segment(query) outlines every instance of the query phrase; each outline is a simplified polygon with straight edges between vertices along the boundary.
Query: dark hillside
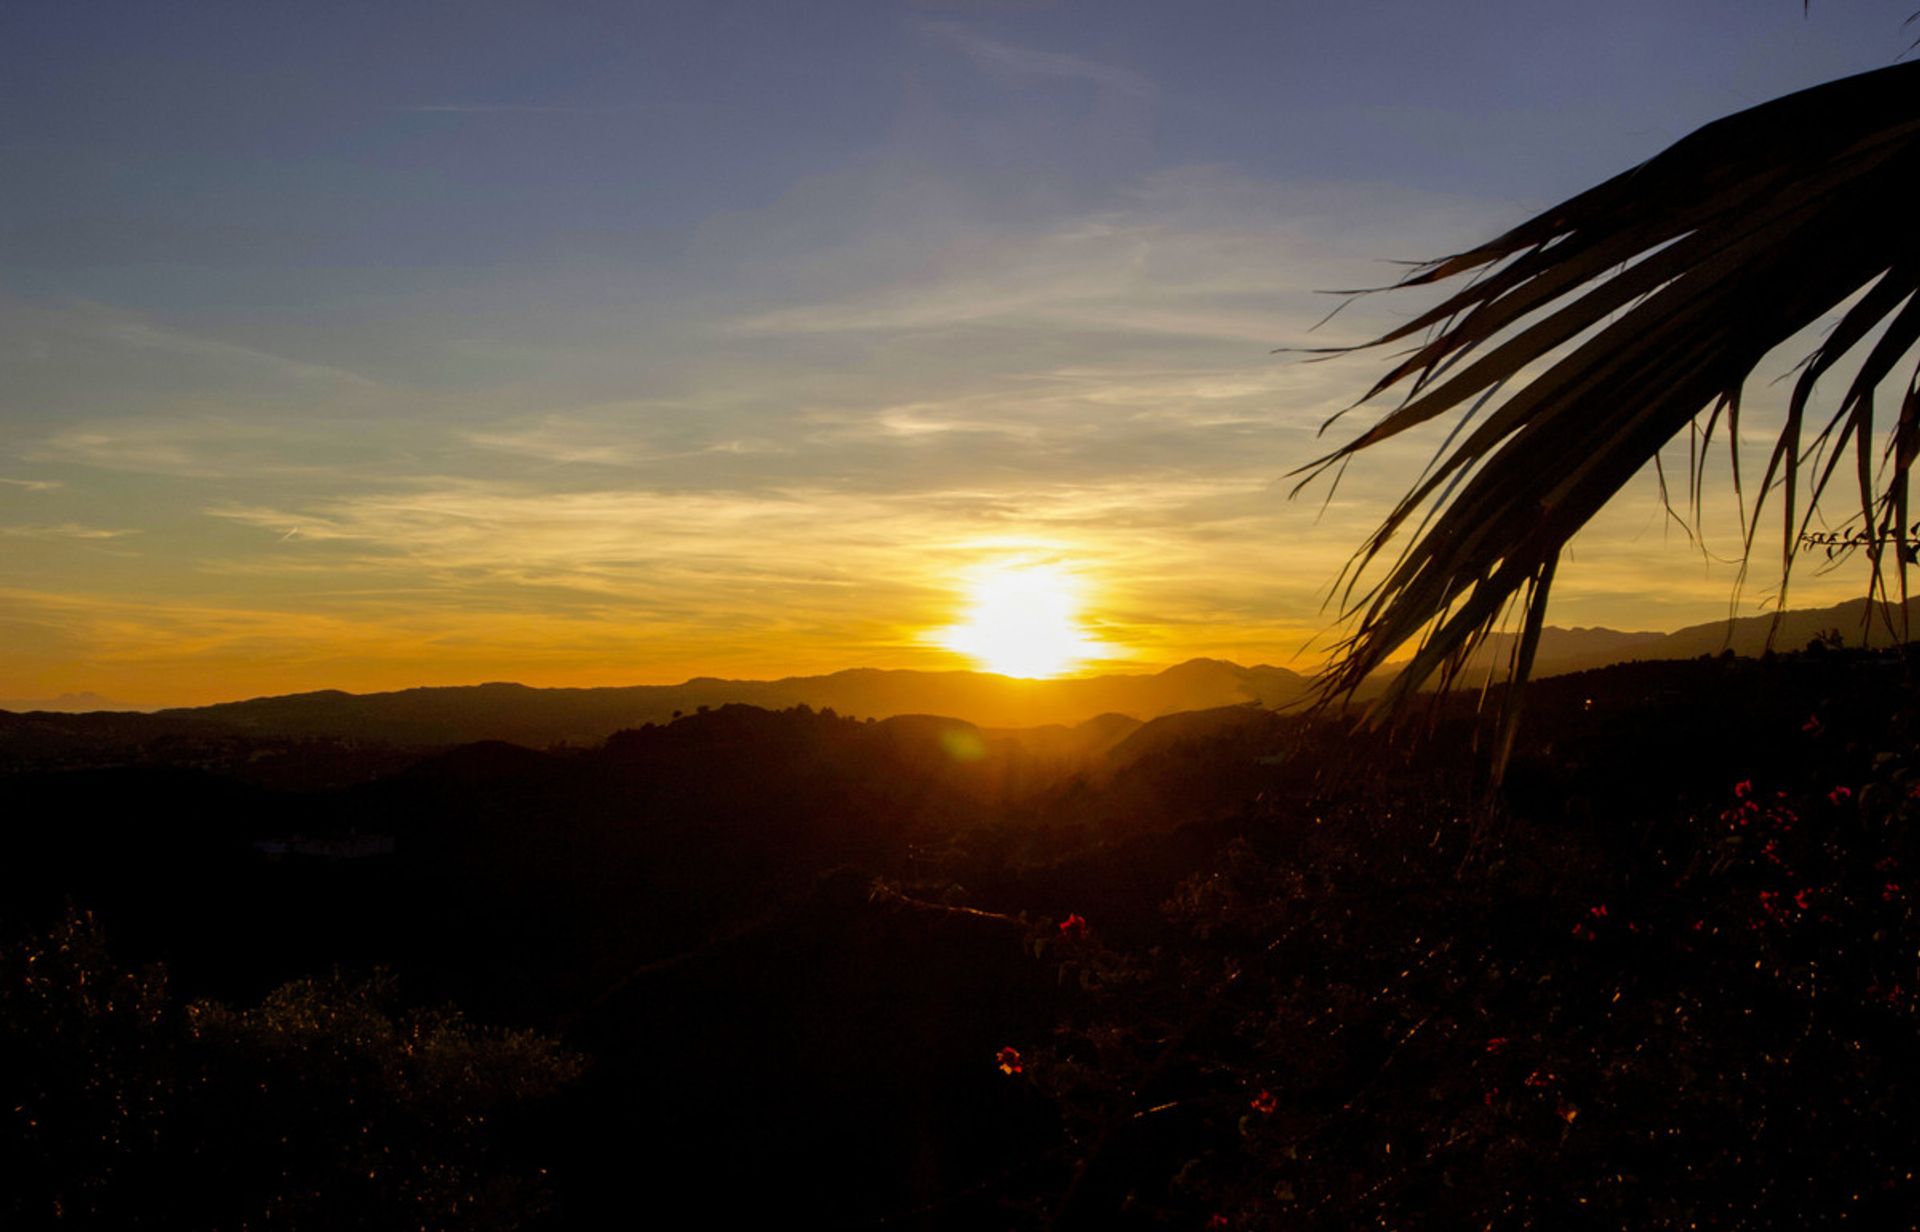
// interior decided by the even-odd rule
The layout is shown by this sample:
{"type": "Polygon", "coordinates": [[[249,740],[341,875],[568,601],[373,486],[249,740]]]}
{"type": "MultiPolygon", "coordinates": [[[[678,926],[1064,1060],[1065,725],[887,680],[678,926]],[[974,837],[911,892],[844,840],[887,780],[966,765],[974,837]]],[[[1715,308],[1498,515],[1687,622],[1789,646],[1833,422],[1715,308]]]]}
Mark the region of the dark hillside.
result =
{"type": "Polygon", "coordinates": [[[1477,797],[1470,700],[1447,701],[1419,739],[1248,705],[1014,733],[923,714],[866,722],[810,710],[727,706],[621,732],[599,748],[541,751],[498,742],[443,749],[336,787],[269,786],[246,777],[245,737],[216,765],[17,773],[7,780],[16,859],[0,869],[0,897],[14,935],[44,928],[69,898],[96,912],[122,962],[166,962],[179,995],[254,1000],[300,976],[388,967],[416,1005],[453,1000],[479,1019],[552,1031],[592,1062],[506,1162],[553,1161],[554,1224],[593,1228],[607,1200],[643,1193],[646,1207],[766,1221],[803,1208],[854,1226],[1057,1228],[1455,1226],[1810,1226],[1844,1211],[1892,1227],[1920,1196],[1905,1175],[1920,1148],[1920,1092],[1903,1057],[1918,1019],[1909,874],[1915,860],[1916,704],[1900,655],[1824,648],[1800,654],[1628,664],[1533,686],[1504,797],[1490,810],[1477,797]]]}
{"type": "Polygon", "coordinates": [[[539,689],[504,683],[355,695],[333,690],[158,712],[152,722],[195,720],[258,735],[367,740],[413,746],[504,740],[539,747],[563,743],[593,747],[617,730],[668,721],[681,713],[742,703],[777,710],[802,705],[860,718],[934,713],[990,727],[1072,726],[1114,712],[1143,720],[1172,712],[1248,702],[1274,706],[1295,701],[1306,692],[1305,678],[1287,669],[1196,660],[1157,673],[1108,675],[1054,680],[1026,680],[975,672],[854,669],[823,676],[764,681],[692,680],[680,685],[539,689]]]}

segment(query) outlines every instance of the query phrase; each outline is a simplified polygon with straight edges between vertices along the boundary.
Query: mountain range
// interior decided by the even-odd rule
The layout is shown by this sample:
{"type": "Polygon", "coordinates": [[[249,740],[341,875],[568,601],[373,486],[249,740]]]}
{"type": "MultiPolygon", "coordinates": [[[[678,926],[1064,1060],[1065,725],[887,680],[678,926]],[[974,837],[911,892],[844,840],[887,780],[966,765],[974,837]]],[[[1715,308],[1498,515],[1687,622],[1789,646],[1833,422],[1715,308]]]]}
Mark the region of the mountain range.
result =
{"type": "Polygon", "coordinates": [[[1171,713],[1247,703],[1273,708],[1301,699],[1309,686],[1304,676],[1286,669],[1199,659],[1151,674],[1032,681],[976,672],[855,669],[819,676],[753,682],[699,677],[679,685],[541,689],[510,683],[415,689],[363,695],[326,691],[159,712],[153,718],[202,720],[245,732],[370,739],[399,744],[450,744],[493,738],[538,747],[560,743],[595,744],[615,731],[669,721],[680,714],[738,703],[774,710],[803,705],[861,719],[932,713],[989,728],[1071,726],[1109,712],[1147,719],[1171,713]]]}
{"type": "MultiPolygon", "coordinates": [[[[56,714],[72,705],[35,705],[0,725],[0,744],[57,744],[69,738],[143,740],[159,736],[186,740],[219,736],[310,738],[420,746],[503,740],[532,747],[597,744],[616,731],[662,722],[702,709],[740,703],[774,710],[806,706],[864,720],[915,714],[937,714],[989,729],[1070,728],[1107,714],[1143,721],[1170,714],[1244,704],[1273,708],[1302,702],[1311,691],[1308,677],[1286,668],[1197,659],[1157,672],[1046,680],[1019,679],[979,672],[859,669],[763,682],[700,677],[680,684],[589,688],[537,688],[511,683],[419,688],[365,695],[330,690],[141,713],[56,714]]],[[[1899,609],[1857,600],[1826,608],[1765,615],[1696,625],[1668,633],[1549,627],[1543,631],[1533,674],[1538,678],[1636,660],[1676,660],[1723,653],[1755,657],[1769,646],[1795,651],[1822,637],[1849,645],[1883,646],[1906,640],[1899,609]]],[[[1502,634],[1480,653],[1479,663],[1504,663],[1513,639],[1502,634]]],[[[20,703],[0,703],[0,712],[26,708],[20,703]]],[[[88,704],[90,694],[57,700],[88,704]]]]}
{"type": "MultiPolygon", "coordinates": [[[[1913,640],[1908,627],[1920,626],[1920,598],[1908,601],[1904,618],[1898,605],[1855,599],[1828,608],[1791,610],[1777,616],[1769,614],[1696,624],[1669,633],[1620,631],[1604,628],[1543,628],[1532,675],[1538,678],[1592,669],[1622,662],[1689,659],[1731,651],[1738,657],[1759,657],[1770,647],[1780,652],[1804,650],[1810,642],[1823,638],[1850,647],[1883,648],[1913,640]]],[[[1482,666],[1491,660],[1504,665],[1515,639],[1511,633],[1492,638],[1475,659],[1482,666]]]]}

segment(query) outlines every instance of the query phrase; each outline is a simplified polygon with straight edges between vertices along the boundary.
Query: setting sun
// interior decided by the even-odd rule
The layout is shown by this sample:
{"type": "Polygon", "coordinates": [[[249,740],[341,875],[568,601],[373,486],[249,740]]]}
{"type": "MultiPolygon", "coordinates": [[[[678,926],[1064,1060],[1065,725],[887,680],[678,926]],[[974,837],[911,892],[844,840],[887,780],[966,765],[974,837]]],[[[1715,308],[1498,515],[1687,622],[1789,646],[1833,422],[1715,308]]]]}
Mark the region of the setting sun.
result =
{"type": "Polygon", "coordinates": [[[1086,660],[1105,657],[1109,649],[1089,636],[1081,623],[1079,587],[1070,572],[1047,565],[1002,565],[977,574],[968,591],[969,605],[962,622],[936,632],[937,644],[967,656],[986,670],[1009,676],[1041,679],[1057,675],[1086,660]]]}

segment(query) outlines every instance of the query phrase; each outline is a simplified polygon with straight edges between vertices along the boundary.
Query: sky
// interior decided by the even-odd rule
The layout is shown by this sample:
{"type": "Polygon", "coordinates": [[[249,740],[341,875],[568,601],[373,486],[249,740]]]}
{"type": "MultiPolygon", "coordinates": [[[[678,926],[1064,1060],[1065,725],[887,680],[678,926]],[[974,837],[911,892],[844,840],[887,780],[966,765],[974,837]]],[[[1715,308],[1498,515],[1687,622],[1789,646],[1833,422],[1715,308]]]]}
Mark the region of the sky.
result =
{"type": "MultiPolygon", "coordinates": [[[[1908,1],[1801,5],[1793,0],[1155,3],[216,3],[13,0],[0,8],[0,623],[0,698],[92,691],[137,705],[188,704],[332,686],[356,691],[508,679],[539,685],[621,684],[970,663],[940,642],[984,577],[1014,565],[1072,579],[1103,670],[1141,670],[1199,655],[1310,667],[1326,641],[1328,584],[1438,440],[1400,442],[1356,463],[1332,501],[1287,477],[1328,447],[1315,431],[1382,370],[1378,352],[1314,364],[1275,348],[1359,343],[1428,302],[1414,295],[1369,296],[1317,328],[1342,289],[1391,282],[1400,264],[1462,249],[1653,153],[1703,122],[1795,89],[1890,63],[1909,47],[1908,1]]],[[[1734,514],[1710,509],[1705,553],[1666,520],[1649,482],[1637,483],[1575,543],[1549,616],[1557,624],[1664,630],[1725,616],[1733,590],[1734,514]]],[[[1856,596],[1860,578],[1797,576],[1796,605],[1856,596]]],[[[1749,430],[1763,432],[1772,389],[1758,389],[1749,430]]]]}

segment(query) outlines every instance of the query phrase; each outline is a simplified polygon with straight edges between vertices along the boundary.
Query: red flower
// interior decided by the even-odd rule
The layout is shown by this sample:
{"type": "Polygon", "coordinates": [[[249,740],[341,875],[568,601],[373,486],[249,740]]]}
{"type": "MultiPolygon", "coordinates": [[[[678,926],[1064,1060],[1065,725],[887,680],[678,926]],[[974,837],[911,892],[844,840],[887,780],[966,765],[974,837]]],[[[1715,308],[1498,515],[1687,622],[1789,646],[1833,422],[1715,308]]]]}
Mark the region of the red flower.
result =
{"type": "Polygon", "coordinates": [[[1083,937],[1087,934],[1089,927],[1086,920],[1077,913],[1072,913],[1059,923],[1058,928],[1061,935],[1078,938],[1083,937]]]}
{"type": "Polygon", "coordinates": [[[1254,1111],[1264,1116],[1270,1115],[1277,1111],[1278,1105],[1277,1099],[1269,1090],[1263,1089],[1250,1101],[1249,1107],[1254,1111]]]}
{"type": "Polygon", "coordinates": [[[1002,1073],[1011,1076],[1023,1072],[1022,1058],[1020,1052],[1011,1046],[999,1048],[996,1058],[998,1067],[1002,1073]]]}
{"type": "Polygon", "coordinates": [[[1734,791],[1736,797],[1744,799],[1752,793],[1753,788],[1752,779],[1744,779],[1735,784],[1734,791]]]}
{"type": "Polygon", "coordinates": [[[1488,1040],[1486,1044],[1486,1051],[1489,1053],[1498,1053],[1508,1045],[1510,1041],[1509,1037],[1493,1037],[1488,1040]]]}
{"type": "Polygon", "coordinates": [[[1847,800],[1851,799],[1852,793],[1847,786],[1837,786],[1827,794],[1831,803],[1838,805],[1847,800]]]}

